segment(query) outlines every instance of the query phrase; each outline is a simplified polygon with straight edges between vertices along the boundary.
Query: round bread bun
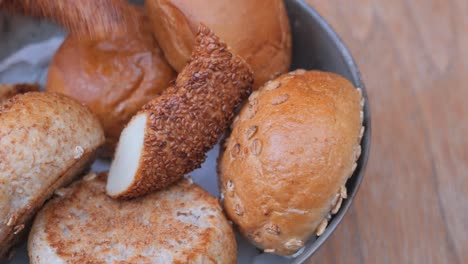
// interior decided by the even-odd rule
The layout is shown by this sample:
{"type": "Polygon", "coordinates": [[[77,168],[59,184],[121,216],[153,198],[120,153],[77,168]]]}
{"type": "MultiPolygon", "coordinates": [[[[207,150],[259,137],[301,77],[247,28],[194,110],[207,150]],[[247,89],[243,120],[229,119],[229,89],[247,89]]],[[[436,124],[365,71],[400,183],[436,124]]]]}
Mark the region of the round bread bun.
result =
{"type": "Polygon", "coordinates": [[[50,198],[55,190],[69,183],[89,167],[93,160],[97,150],[104,142],[104,133],[99,122],[89,109],[64,95],[40,92],[31,92],[24,94],[16,95],[0,107],[0,264],[12,246],[21,239],[30,221],[46,200],[50,198]]]}
{"type": "Polygon", "coordinates": [[[254,72],[255,81],[254,88],[257,88],[267,81],[285,72],[289,69],[291,61],[291,35],[289,21],[283,0],[238,0],[234,1],[228,0],[211,1],[207,0],[147,0],[146,4],[152,21],[153,31],[171,65],[179,72],[189,60],[195,37],[199,24],[203,23],[211,29],[230,47],[233,53],[241,56],[249,63],[254,72]]]}
{"type": "Polygon", "coordinates": [[[147,19],[141,10],[133,8],[128,12],[133,12],[139,19],[140,24],[130,33],[126,35],[111,36],[104,40],[88,40],[76,35],[68,36],[53,58],[49,70],[46,88],[49,91],[65,94],[87,105],[98,117],[104,128],[106,136],[106,143],[100,155],[109,158],[113,153],[121,132],[132,116],[145,104],[163,91],[176,76],[174,71],[167,62],[147,26],[147,19]]]}
{"type": "Polygon", "coordinates": [[[183,180],[163,191],[151,194],[142,198],[125,201],[114,200],[105,194],[106,173],[98,175],[90,173],[81,181],[74,184],[70,187],[56,191],[57,197],[52,200],[40,211],[35,220],[29,237],[28,250],[31,264],[52,263],[237,263],[236,242],[232,228],[222,211],[216,199],[189,180],[183,180]]]}
{"type": "Polygon", "coordinates": [[[232,133],[224,143],[218,166],[220,181],[221,197],[224,197],[223,205],[228,216],[239,228],[240,232],[258,247],[270,252],[281,255],[290,255],[298,251],[311,236],[321,234],[325,230],[329,217],[338,211],[342,201],[347,197],[345,183],[352,174],[361,151],[360,143],[362,124],[362,107],[360,90],[354,88],[349,81],[335,74],[315,71],[296,70],[268,83],[258,91],[251,94],[248,101],[233,124],[232,133]]]}

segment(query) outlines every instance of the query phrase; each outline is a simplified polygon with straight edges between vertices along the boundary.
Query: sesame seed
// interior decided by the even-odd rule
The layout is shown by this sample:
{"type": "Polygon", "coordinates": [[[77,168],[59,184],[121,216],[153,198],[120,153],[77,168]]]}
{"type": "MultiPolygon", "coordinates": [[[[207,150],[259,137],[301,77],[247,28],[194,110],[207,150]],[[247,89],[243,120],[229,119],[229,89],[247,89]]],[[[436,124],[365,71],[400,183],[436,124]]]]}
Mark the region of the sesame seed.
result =
{"type": "Polygon", "coordinates": [[[293,238],[294,239],[291,239],[285,243],[285,247],[288,249],[293,250],[297,250],[302,247],[304,246],[304,242],[301,240],[293,238]]]}
{"type": "Polygon", "coordinates": [[[97,174],[95,173],[91,173],[87,175],[82,179],[85,181],[90,181],[94,180],[97,176],[97,174]]]}
{"type": "Polygon", "coordinates": [[[326,219],[324,219],[319,225],[316,230],[316,234],[317,236],[321,236],[323,234],[325,230],[328,225],[328,220],[326,219]]]}
{"type": "Polygon", "coordinates": [[[83,147],[79,146],[76,146],[74,150],[74,159],[78,159],[81,158],[84,153],[84,151],[83,147]]]}
{"type": "Polygon", "coordinates": [[[343,199],[340,195],[339,198],[336,203],[333,207],[331,211],[331,215],[332,213],[333,215],[337,213],[339,210],[341,206],[343,199]]]}
{"type": "Polygon", "coordinates": [[[25,226],[23,225],[25,224],[20,224],[22,225],[15,226],[14,229],[14,235],[16,235],[23,230],[25,226]]]}
{"type": "Polygon", "coordinates": [[[340,187],[340,195],[343,199],[347,199],[348,195],[347,197],[347,189],[345,185],[344,185],[340,187]]]}
{"type": "Polygon", "coordinates": [[[262,150],[262,141],[259,139],[255,139],[255,141],[254,139],[252,143],[251,150],[253,155],[258,156],[261,154],[262,150]]]}
{"type": "Polygon", "coordinates": [[[278,105],[284,103],[289,100],[289,96],[288,94],[285,94],[281,95],[271,100],[271,104],[274,105],[278,105]]]}
{"type": "Polygon", "coordinates": [[[297,70],[290,72],[289,75],[293,76],[302,75],[306,73],[306,70],[302,69],[297,69],[297,70]]]}
{"type": "Polygon", "coordinates": [[[274,80],[275,81],[271,81],[266,84],[265,89],[267,91],[271,91],[276,89],[280,87],[281,86],[281,82],[274,80]]]}
{"type": "Polygon", "coordinates": [[[249,127],[246,132],[246,136],[248,140],[249,139],[253,137],[257,131],[258,127],[257,125],[252,125],[254,126],[249,127]]]}
{"type": "Polygon", "coordinates": [[[281,231],[278,225],[271,223],[269,223],[265,225],[265,230],[269,233],[273,235],[279,235],[281,231]]]}
{"type": "Polygon", "coordinates": [[[241,205],[240,204],[236,204],[234,207],[234,211],[237,215],[242,216],[244,213],[244,211],[241,205]]]}

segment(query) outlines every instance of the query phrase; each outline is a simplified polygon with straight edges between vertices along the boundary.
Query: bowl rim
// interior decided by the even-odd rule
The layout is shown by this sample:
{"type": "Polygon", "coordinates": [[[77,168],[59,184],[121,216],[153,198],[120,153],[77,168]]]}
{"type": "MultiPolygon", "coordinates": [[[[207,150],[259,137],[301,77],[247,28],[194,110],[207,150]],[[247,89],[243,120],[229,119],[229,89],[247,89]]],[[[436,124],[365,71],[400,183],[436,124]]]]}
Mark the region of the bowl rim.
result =
{"type": "Polygon", "coordinates": [[[301,9],[306,11],[320,26],[332,41],[333,48],[339,50],[341,58],[350,71],[353,84],[358,88],[362,89],[362,94],[365,101],[364,104],[364,116],[363,125],[365,129],[361,142],[361,146],[362,150],[361,155],[358,161],[358,166],[352,176],[355,182],[355,186],[352,190],[348,190],[348,198],[344,201],[342,206],[338,213],[334,216],[323,234],[319,237],[296,258],[292,263],[305,263],[329,238],[333,234],[337,227],[341,222],[348,211],[359,189],[362,182],[370,152],[371,136],[371,120],[369,102],[366,89],[361,77],[361,73],[358,68],[357,64],[353,58],[350,51],[329,23],[311,6],[303,0],[289,0],[296,3],[301,9]]]}

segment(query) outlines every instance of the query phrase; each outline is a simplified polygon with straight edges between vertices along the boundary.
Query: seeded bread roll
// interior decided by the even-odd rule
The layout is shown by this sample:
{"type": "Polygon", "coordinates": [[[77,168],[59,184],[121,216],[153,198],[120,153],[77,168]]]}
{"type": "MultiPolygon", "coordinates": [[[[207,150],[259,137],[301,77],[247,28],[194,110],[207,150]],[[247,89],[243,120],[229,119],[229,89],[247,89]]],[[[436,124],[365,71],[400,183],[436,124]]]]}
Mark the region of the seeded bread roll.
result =
{"type": "Polygon", "coordinates": [[[219,161],[220,190],[226,213],[244,235],[258,247],[270,252],[281,255],[291,255],[302,247],[311,236],[321,234],[325,229],[329,215],[337,212],[343,199],[347,197],[345,183],[352,174],[361,151],[360,142],[362,134],[362,107],[360,90],[354,88],[350,82],[336,74],[312,71],[297,70],[268,83],[258,91],[251,94],[249,100],[233,123],[232,133],[225,142],[219,161]]]}
{"type": "Polygon", "coordinates": [[[236,263],[237,254],[234,233],[215,198],[189,180],[184,180],[163,191],[151,194],[142,198],[129,201],[120,201],[112,199],[105,194],[106,175],[89,174],[81,181],[68,188],[61,189],[56,192],[57,196],[42,209],[36,218],[29,239],[28,248],[31,264],[70,263],[214,263],[236,263]]]}
{"type": "Polygon", "coordinates": [[[68,183],[74,178],[85,170],[94,158],[94,154],[104,141],[104,134],[98,121],[86,107],[71,99],[59,94],[33,92],[13,97],[0,108],[0,259],[4,257],[13,244],[20,238],[23,230],[35,213],[52,194],[54,190],[68,183]]]}
{"type": "Polygon", "coordinates": [[[265,82],[287,71],[291,62],[291,37],[289,21],[283,0],[219,0],[215,1],[207,0],[145,0],[152,21],[153,31],[171,65],[179,72],[189,60],[198,26],[201,22],[214,31],[220,38],[224,40],[231,49],[233,53],[243,57],[252,68],[255,80],[254,90],[265,82]]]}
{"type": "Polygon", "coordinates": [[[46,89],[50,91],[65,94],[87,105],[96,114],[103,126],[106,136],[106,143],[100,155],[111,159],[121,132],[133,115],[144,105],[162,92],[176,76],[175,73],[166,61],[156,42],[152,36],[148,27],[147,18],[140,9],[133,8],[128,11],[138,18],[138,23],[131,33],[121,36],[109,35],[107,39],[101,40],[80,39],[78,35],[70,35],[59,49],[53,59],[49,70],[46,89]]]}

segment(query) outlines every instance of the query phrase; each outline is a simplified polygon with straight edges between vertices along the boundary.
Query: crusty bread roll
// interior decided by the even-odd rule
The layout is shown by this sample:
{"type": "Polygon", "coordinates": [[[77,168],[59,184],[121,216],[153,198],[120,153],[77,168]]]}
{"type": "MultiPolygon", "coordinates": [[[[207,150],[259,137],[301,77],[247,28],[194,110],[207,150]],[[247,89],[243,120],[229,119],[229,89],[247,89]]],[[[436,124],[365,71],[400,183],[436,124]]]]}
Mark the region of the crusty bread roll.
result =
{"type": "Polygon", "coordinates": [[[68,188],[61,189],[56,192],[58,196],[49,202],[39,213],[34,222],[29,238],[28,248],[31,264],[70,263],[226,263],[236,263],[237,254],[235,237],[231,226],[225,217],[216,199],[189,180],[182,181],[161,192],[153,193],[142,198],[129,201],[120,201],[112,199],[105,194],[106,175],[89,174],[81,181],[68,188]]]}
{"type": "Polygon", "coordinates": [[[8,100],[18,94],[23,94],[29,92],[39,91],[40,87],[38,84],[0,84],[0,106],[8,100]]]}
{"type": "Polygon", "coordinates": [[[86,107],[71,99],[59,94],[33,92],[14,97],[0,108],[0,260],[20,237],[23,230],[37,210],[52,194],[55,189],[69,182],[76,176],[86,169],[92,160],[95,152],[104,141],[104,134],[98,121],[86,107]]]}
{"type": "Polygon", "coordinates": [[[336,213],[346,195],[345,183],[352,174],[361,151],[360,144],[362,124],[362,106],[360,90],[354,88],[350,82],[336,74],[313,71],[297,70],[268,83],[258,91],[251,94],[249,101],[242,109],[238,118],[234,121],[232,133],[226,141],[219,162],[220,187],[227,215],[239,228],[242,234],[260,248],[281,255],[290,255],[299,250],[312,235],[320,235],[325,230],[330,214],[336,213]]]}
{"type": "Polygon", "coordinates": [[[175,73],[166,61],[156,42],[152,36],[147,26],[146,17],[140,9],[131,9],[134,15],[139,17],[139,23],[132,33],[122,37],[118,36],[103,40],[93,40],[79,39],[74,35],[70,35],[61,46],[52,60],[48,75],[46,90],[61,93],[69,96],[87,105],[97,115],[103,126],[106,136],[106,143],[102,152],[102,157],[111,157],[113,153],[121,132],[124,127],[133,115],[146,103],[162,92],[175,77],[175,73]]]}
{"type": "Polygon", "coordinates": [[[265,82],[288,70],[291,60],[291,36],[289,22],[283,0],[220,0],[216,1],[204,0],[145,0],[152,21],[153,31],[170,63],[176,70],[180,71],[189,59],[193,45],[196,31],[201,22],[210,28],[223,40],[227,43],[234,53],[244,58],[250,65],[254,72],[255,81],[254,88],[257,88],[265,82]]]}

